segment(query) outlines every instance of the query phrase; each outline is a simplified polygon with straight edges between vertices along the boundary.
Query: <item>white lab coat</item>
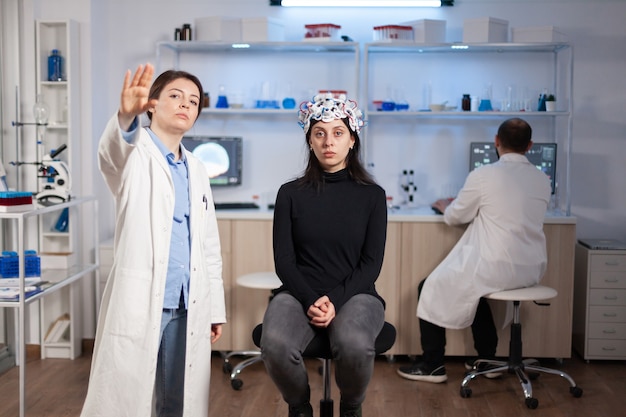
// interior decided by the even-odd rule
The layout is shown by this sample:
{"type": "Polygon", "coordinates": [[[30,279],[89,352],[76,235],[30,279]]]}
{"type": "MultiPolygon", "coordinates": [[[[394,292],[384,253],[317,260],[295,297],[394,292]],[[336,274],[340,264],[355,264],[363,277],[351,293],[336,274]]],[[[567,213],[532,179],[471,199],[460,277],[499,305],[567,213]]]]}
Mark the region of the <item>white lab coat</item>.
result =
{"type": "MultiPolygon", "coordinates": [[[[145,129],[141,128],[130,144],[123,140],[116,114],[109,122],[101,138],[99,148],[99,165],[106,182],[115,198],[117,215],[114,264],[104,291],[98,322],[88,392],[81,416],[86,417],[150,417],[153,412],[153,391],[160,336],[160,327],[167,270],[174,205],[174,187],[167,162],[145,129]]],[[[213,200],[207,174],[201,162],[187,152],[189,172],[191,254],[185,376],[184,417],[206,417],[208,413],[211,349],[211,323],[226,323],[220,244],[213,200]]]]}
{"type": "Polygon", "coordinates": [[[457,197],[444,212],[444,220],[449,226],[470,223],[466,231],[448,255],[426,279],[418,304],[417,313],[418,317],[445,328],[459,329],[471,326],[480,297],[492,292],[534,285],[540,281],[546,269],[547,257],[543,225],[551,191],[549,178],[529,162],[525,156],[507,152],[496,163],[484,166],[471,172],[457,197]]]}

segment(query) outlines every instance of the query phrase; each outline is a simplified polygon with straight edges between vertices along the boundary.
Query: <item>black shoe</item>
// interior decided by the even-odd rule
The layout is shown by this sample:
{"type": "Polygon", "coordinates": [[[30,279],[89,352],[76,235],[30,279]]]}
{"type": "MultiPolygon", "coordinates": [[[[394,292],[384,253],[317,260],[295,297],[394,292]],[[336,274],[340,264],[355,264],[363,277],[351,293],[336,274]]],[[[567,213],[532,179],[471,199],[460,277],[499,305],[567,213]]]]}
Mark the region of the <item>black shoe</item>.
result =
{"type": "Polygon", "coordinates": [[[340,417],[362,417],[362,409],[361,405],[355,406],[357,407],[351,406],[347,406],[342,403],[340,403],[340,417]]]}
{"type": "Polygon", "coordinates": [[[305,403],[305,404],[298,406],[289,406],[289,417],[313,417],[313,411],[312,407],[310,403],[305,403]]]}
{"type": "MultiPolygon", "coordinates": [[[[465,368],[468,370],[473,370],[484,371],[497,368],[498,366],[491,364],[483,362],[478,362],[477,363],[478,359],[468,359],[465,363],[465,368]]],[[[489,379],[493,379],[498,378],[502,376],[502,372],[489,372],[482,375],[489,379]]]]}
{"type": "Polygon", "coordinates": [[[424,362],[420,362],[406,367],[401,367],[396,371],[401,377],[412,380],[436,383],[446,382],[447,378],[445,366],[432,367],[424,362]]]}

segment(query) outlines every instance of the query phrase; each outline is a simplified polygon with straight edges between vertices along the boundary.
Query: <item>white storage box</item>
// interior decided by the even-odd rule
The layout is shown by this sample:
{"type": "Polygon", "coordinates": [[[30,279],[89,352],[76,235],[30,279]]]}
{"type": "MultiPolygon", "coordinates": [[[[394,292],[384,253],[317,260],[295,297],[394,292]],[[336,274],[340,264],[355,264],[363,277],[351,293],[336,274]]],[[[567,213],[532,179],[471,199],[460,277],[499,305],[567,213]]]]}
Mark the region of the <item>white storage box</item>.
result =
{"type": "Polygon", "coordinates": [[[77,264],[77,257],[75,252],[67,253],[47,253],[43,252],[40,253],[41,263],[41,269],[68,269],[73,266],[77,264]]]}
{"type": "Polygon", "coordinates": [[[567,42],[567,38],[565,34],[557,28],[553,26],[547,26],[543,27],[526,27],[512,28],[511,33],[511,41],[515,43],[552,42],[567,42]]]}
{"type": "Polygon", "coordinates": [[[463,42],[468,43],[501,43],[508,42],[508,21],[491,17],[483,17],[481,18],[465,19],[463,29],[463,42]]]}
{"type": "Polygon", "coordinates": [[[259,17],[255,18],[242,18],[242,41],[245,42],[285,41],[285,35],[284,24],[280,20],[267,17],[259,17]]]}
{"type": "Polygon", "coordinates": [[[410,21],[402,24],[412,26],[413,30],[413,41],[420,43],[446,43],[446,20],[421,19],[421,20],[410,21]]]}
{"type": "Polygon", "coordinates": [[[214,16],[214,17],[195,18],[195,34],[194,39],[200,41],[229,42],[241,42],[241,18],[235,18],[214,16]]]}

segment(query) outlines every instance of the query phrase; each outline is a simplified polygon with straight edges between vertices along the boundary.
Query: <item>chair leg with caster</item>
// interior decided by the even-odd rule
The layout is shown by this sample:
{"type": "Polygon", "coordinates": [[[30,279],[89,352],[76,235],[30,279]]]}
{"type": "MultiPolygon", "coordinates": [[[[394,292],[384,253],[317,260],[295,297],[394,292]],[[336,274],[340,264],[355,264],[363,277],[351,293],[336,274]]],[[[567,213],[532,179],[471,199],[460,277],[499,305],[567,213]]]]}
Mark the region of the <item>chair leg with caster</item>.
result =
{"type": "Polygon", "coordinates": [[[470,381],[480,375],[506,371],[517,376],[524,394],[526,406],[530,409],[538,408],[538,400],[533,395],[531,380],[536,379],[541,372],[559,376],[567,380],[570,386],[569,391],[576,398],[582,397],[583,391],[567,373],[561,371],[540,366],[538,361],[534,359],[522,359],[522,344],[520,316],[520,303],[519,298],[511,298],[515,295],[523,297],[522,300],[534,301],[536,299],[542,300],[556,296],[556,291],[546,287],[536,286],[522,289],[504,291],[488,295],[487,298],[513,301],[514,311],[514,317],[511,325],[509,351],[509,357],[507,361],[480,360],[475,362],[482,362],[485,370],[479,371],[477,365],[466,375],[461,383],[460,394],[462,398],[470,398],[473,391],[468,386],[470,381]]]}
{"type": "Polygon", "coordinates": [[[240,390],[243,385],[243,381],[238,378],[243,369],[258,362],[262,362],[261,351],[236,351],[228,353],[224,357],[223,372],[230,375],[231,387],[235,390],[240,390]],[[248,356],[248,357],[233,367],[230,361],[230,357],[235,356],[241,356],[248,356]]]}

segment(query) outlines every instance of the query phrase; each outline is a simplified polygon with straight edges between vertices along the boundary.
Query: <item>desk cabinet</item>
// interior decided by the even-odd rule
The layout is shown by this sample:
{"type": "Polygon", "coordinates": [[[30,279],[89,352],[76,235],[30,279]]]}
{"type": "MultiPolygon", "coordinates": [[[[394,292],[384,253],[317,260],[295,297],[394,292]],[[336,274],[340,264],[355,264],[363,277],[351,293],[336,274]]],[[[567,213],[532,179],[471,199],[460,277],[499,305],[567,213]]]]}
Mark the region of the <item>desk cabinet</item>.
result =
{"type": "MultiPolygon", "coordinates": [[[[571,338],[573,283],[573,261],[575,237],[575,224],[545,224],[544,229],[547,243],[548,261],[547,270],[541,282],[545,285],[555,288],[559,294],[556,298],[549,300],[549,306],[539,306],[529,302],[521,304],[520,312],[525,356],[534,357],[567,358],[571,357],[571,338]]],[[[403,224],[402,233],[402,252],[401,297],[399,301],[401,312],[400,326],[398,330],[398,338],[394,347],[395,353],[412,355],[421,354],[419,323],[416,316],[417,302],[417,286],[445,257],[463,234],[465,227],[451,227],[441,223],[414,223],[408,222],[403,224]]],[[[472,356],[476,354],[473,345],[471,328],[459,330],[447,330],[446,356],[472,356]]],[[[498,329],[498,341],[497,356],[508,356],[510,332],[508,327],[498,329]]]]}
{"type": "MultiPolygon", "coordinates": [[[[416,355],[421,354],[419,327],[416,315],[418,282],[432,271],[456,243],[464,231],[465,227],[450,227],[441,222],[411,222],[389,221],[388,226],[385,257],[380,277],[377,282],[377,289],[386,301],[386,320],[397,328],[397,341],[388,354],[416,355]]],[[[525,355],[536,357],[567,358],[571,357],[571,338],[574,262],[575,224],[545,224],[544,229],[547,238],[548,258],[548,268],[542,283],[558,290],[558,296],[550,301],[550,306],[538,306],[531,303],[523,303],[521,311],[525,355]]],[[[228,322],[225,327],[223,341],[219,348],[214,346],[215,350],[239,350],[254,349],[251,337],[252,328],[261,321],[267,305],[269,294],[258,290],[238,287],[233,284],[236,277],[246,273],[273,270],[272,235],[272,221],[268,219],[234,219],[219,221],[230,223],[231,237],[230,246],[222,242],[223,252],[229,247],[232,251],[229,255],[232,275],[224,274],[228,322]]],[[[470,329],[460,330],[448,330],[447,355],[454,356],[474,355],[472,335],[470,329]]],[[[498,355],[506,356],[508,352],[509,327],[499,330],[498,355]]],[[[230,262],[224,257],[225,266],[230,262]]]]}
{"type": "Polygon", "coordinates": [[[586,360],[599,359],[605,360],[610,359],[622,360],[626,359],[626,251],[606,250],[592,250],[578,243],[576,247],[575,270],[575,288],[573,342],[575,350],[586,360]]]}

